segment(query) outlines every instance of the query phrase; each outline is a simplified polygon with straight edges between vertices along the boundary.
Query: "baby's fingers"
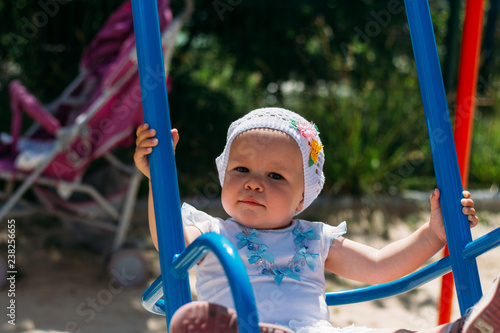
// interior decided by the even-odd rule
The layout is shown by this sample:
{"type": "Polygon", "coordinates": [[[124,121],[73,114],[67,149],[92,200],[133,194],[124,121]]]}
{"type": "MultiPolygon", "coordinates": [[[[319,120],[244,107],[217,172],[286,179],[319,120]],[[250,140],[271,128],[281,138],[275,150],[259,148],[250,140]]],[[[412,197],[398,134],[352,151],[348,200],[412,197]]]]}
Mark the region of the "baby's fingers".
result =
{"type": "Polygon", "coordinates": [[[463,207],[467,207],[474,208],[474,201],[471,199],[467,199],[463,198],[465,199],[461,199],[461,203],[463,207]]]}
{"type": "Polygon", "coordinates": [[[138,138],[141,133],[149,128],[149,124],[146,123],[139,125],[136,131],[136,135],[138,138]]]}
{"type": "Polygon", "coordinates": [[[462,210],[463,214],[467,215],[471,216],[470,215],[474,216],[476,212],[476,210],[474,208],[470,207],[463,207],[462,210]]]}
{"type": "Polygon", "coordinates": [[[476,214],[476,210],[474,208],[470,207],[463,207],[462,211],[467,217],[471,228],[475,227],[478,223],[479,221],[478,217],[474,214],[476,214]]]}
{"type": "Polygon", "coordinates": [[[440,203],[439,199],[440,197],[440,193],[439,189],[436,188],[431,195],[430,200],[431,207],[431,211],[435,210],[440,208],[440,203]]]}
{"type": "Polygon", "coordinates": [[[152,147],[158,146],[158,139],[154,137],[156,135],[156,131],[153,129],[149,129],[149,124],[144,124],[138,127],[137,134],[138,136],[136,140],[136,150],[134,156],[135,159],[142,162],[142,160],[144,157],[152,152],[152,147]]]}
{"type": "Polygon", "coordinates": [[[174,129],[171,130],[172,138],[173,140],[174,152],[179,141],[179,135],[178,130],[174,128],[174,129]]]}
{"type": "Polygon", "coordinates": [[[135,153],[135,157],[141,159],[145,156],[150,154],[152,152],[152,148],[150,147],[137,147],[135,153]]]}
{"type": "Polygon", "coordinates": [[[136,140],[136,146],[139,147],[144,143],[149,146],[153,146],[157,144],[157,140],[155,138],[153,141],[154,136],[156,135],[156,131],[153,129],[149,129],[139,132],[139,133],[136,140]]]}
{"type": "Polygon", "coordinates": [[[468,215],[468,219],[470,227],[472,228],[476,226],[478,224],[479,220],[477,216],[475,215],[468,215]]]}
{"type": "Polygon", "coordinates": [[[158,145],[158,139],[154,138],[149,138],[151,139],[145,139],[137,143],[137,149],[148,148],[150,149],[158,145]]]}

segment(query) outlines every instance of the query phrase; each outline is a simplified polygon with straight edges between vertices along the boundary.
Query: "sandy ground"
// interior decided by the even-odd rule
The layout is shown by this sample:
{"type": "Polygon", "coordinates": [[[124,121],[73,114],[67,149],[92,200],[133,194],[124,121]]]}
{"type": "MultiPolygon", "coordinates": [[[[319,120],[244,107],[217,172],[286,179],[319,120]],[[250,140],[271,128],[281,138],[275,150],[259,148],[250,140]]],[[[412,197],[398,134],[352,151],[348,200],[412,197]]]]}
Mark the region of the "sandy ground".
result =
{"type": "MultiPolygon", "coordinates": [[[[75,241],[74,237],[56,220],[40,216],[25,218],[16,218],[16,267],[18,271],[15,282],[15,298],[8,296],[9,288],[4,287],[0,292],[0,331],[5,333],[16,332],[38,332],[147,333],[166,332],[165,318],[151,314],[143,309],[140,303],[141,293],[160,273],[157,254],[148,237],[146,214],[143,203],[136,211],[131,235],[139,241],[140,251],[148,263],[147,282],[137,287],[126,289],[119,287],[106,272],[103,255],[91,251],[75,241]],[[8,307],[10,299],[15,299],[15,325],[9,324],[8,307]]],[[[338,326],[347,326],[353,323],[360,326],[406,328],[415,330],[433,326],[437,321],[436,303],[440,288],[440,281],[434,281],[414,291],[395,297],[364,303],[331,307],[331,320],[338,326]]],[[[385,204],[368,204],[368,208],[360,208],[364,203],[341,200],[335,203],[336,209],[334,214],[326,208],[313,210],[332,225],[347,219],[351,238],[379,247],[394,239],[407,235],[428,217],[425,204],[401,202],[385,204]]],[[[475,201],[480,211],[481,224],[472,231],[474,238],[500,226],[500,214],[496,203],[481,206],[481,202],[475,201]]],[[[480,257],[478,263],[483,288],[488,288],[494,277],[500,273],[499,248],[480,257]]],[[[328,286],[331,290],[352,288],[360,285],[328,275],[328,286]]],[[[5,260],[7,234],[6,221],[1,221],[0,230],[1,255],[5,260]]],[[[458,311],[455,297],[453,317],[458,317],[458,311]]]]}

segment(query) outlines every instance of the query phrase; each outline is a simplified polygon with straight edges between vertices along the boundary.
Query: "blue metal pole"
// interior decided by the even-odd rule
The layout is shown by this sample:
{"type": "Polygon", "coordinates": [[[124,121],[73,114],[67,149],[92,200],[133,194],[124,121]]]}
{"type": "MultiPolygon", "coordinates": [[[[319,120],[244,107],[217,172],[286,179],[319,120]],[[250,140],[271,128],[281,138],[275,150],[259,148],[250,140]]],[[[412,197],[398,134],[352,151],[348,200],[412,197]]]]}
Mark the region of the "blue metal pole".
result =
{"type": "Polygon", "coordinates": [[[187,275],[179,279],[174,278],[170,273],[172,261],[175,255],[183,251],[185,247],[180,209],[180,202],[172,139],[170,131],[171,127],[167,93],[157,5],[156,0],[132,0],[133,17],[136,40],[144,119],[153,128],[157,130],[158,146],[154,149],[149,158],[152,188],[154,196],[154,207],[159,248],[160,264],[162,273],[165,302],[167,327],[174,312],[182,305],[191,301],[189,283],[187,275]],[[153,77],[150,73],[155,73],[153,77]]]}
{"type": "Polygon", "coordinates": [[[437,185],[441,192],[441,207],[443,215],[457,294],[462,315],[482,297],[479,276],[475,259],[466,260],[463,252],[465,247],[472,239],[467,218],[461,212],[462,208],[460,202],[463,192],[451,126],[446,97],[428,2],[423,0],[405,0],[406,9],[417,70],[434,165],[437,185]]]}
{"type": "MultiPolygon", "coordinates": [[[[409,291],[435,279],[451,270],[451,261],[450,256],[448,256],[423,268],[418,271],[397,280],[388,283],[354,289],[331,292],[326,292],[326,301],[329,306],[355,303],[369,301],[400,294],[409,291]]],[[[466,245],[463,254],[466,260],[471,260],[488,251],[500,246],[500,228],[498,228],[480,237],[466,245]]]]}
{"type": "MultiPolygon", "coordinates": [[[[171,267],[171,272],[173,276],[181,277],[210,251],[217,257],[223,268],[229,283],[238,317],[238,326],[240,332],[256,333],[260,332],[258,324],[258,313],[252,287],[244,265],[234,245],[224,236],[213,233],[207,233],[200,236],[192,243],[178,256],[174,260],[171,267]]],[[[160,298],[163,296],[162,289],[162,280],[160,276],[143,294],[142,301],[143,306],[149,311],[156,314],[165,315],[165,302],[160,298]]]]}
{"type": "Polygon", "coordinates": [[[500,246],[500,228],[498,228],[478,238],[466,246],[463,253],[465,258],[468,260],[473,259],[480,255],[489,251],[494,248],[500,246]]]}
{"type": "Polygon", "coordinates": [[[446,273],[450,272],[451,268],[451,261],[449,256],[448,256],[423,268],[422,269],[404,277],[387,283],[353,289],[330,292],[326,292],[326,301],[329,306],[348,304],[370,301],[393,296],[412,290],[441,276],[446,273]]]}
{"type": "Polygon", "coordinates": [[[225,237],[221,235],[213,233],[207,233],[200,236],[181,254],[173,261],[172,272],[173,275],[182,274],[188,270],[204,257],[209,250],[217,257],[221,264],[227,277],[231,290],[235,306],[238,316],[238,324],[239,332],[257,333],[261,332],[258,325],[259,319],[253,289],[244,265],[234,245],[225,237]]]}

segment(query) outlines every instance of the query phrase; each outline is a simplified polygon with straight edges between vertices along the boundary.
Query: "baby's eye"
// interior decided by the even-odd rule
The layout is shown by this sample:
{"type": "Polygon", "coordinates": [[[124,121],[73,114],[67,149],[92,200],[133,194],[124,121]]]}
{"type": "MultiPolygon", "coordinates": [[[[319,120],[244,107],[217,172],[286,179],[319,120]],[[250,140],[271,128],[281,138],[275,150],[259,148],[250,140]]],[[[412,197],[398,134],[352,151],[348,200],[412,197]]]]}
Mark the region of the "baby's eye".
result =
{"type": "Polygon", "coordinates": [[[284,179],[284,177],[277,173],[272,172],[272,174],[271,172],[268,176],[273,179],[278,180],[284,179]]]}
{"type": "Polygon", "coordinates": [[[249,171],[248,168],[244,167],[236,167],[235,169],[236,171],[245,173],[249,171]]]}

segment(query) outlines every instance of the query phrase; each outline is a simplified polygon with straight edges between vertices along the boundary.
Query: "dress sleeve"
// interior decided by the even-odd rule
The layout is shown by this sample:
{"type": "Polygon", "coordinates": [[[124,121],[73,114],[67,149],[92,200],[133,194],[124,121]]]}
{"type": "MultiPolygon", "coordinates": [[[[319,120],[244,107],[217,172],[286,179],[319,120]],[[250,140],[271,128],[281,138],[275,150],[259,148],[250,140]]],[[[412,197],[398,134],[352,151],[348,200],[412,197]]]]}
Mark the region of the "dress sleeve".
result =
{"type": "Polygon", "coordinates": [[[323,261],[323,266],[328,256],[333,240],[338,238],[347,232],[346,223],[345,221],[336,226],[334,226],[324,223],[320,222],[316,222],[321,226],[320,232],[321,238],[319,253],[323,261]]]}
{"type": "Polygon", "coordinates": [[[341,223],[337,226],[333,226],[326,224],[323,227],[323,232],[325,236],[329,239],[330,243],[330,246],[333,240],[334,239],[338,238],[347,232],[346,222],[344,221],[341,223]]]}
{"type": "Polygon", "coordinates": [[[186,203],[183,203],[181,209],[181,213],[184,226],[194,226],[200,230],[203,234],[210,232],[220,233],[219,228],[219,219],[216,218],[202,211],[198,210],[192,206],[186,203]]]}

